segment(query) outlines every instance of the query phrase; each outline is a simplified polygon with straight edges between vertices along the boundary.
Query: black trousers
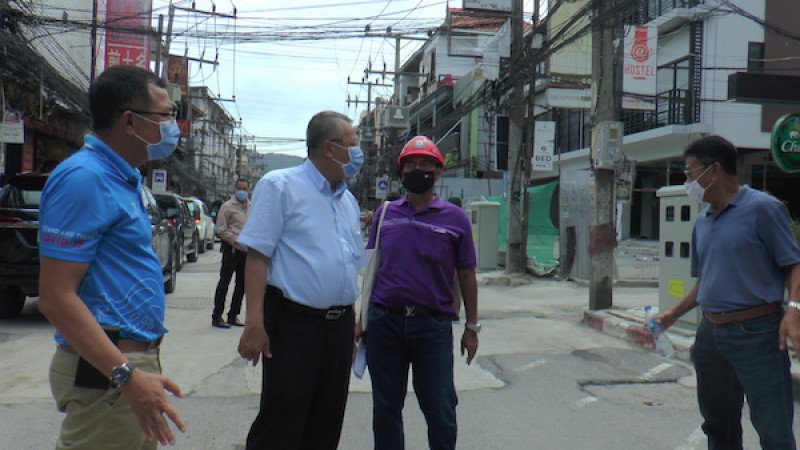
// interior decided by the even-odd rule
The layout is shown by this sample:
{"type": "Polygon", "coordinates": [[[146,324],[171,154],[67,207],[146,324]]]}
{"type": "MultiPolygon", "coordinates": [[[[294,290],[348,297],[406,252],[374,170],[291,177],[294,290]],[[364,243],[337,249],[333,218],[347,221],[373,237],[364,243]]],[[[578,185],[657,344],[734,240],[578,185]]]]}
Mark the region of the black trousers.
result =
{"type": "MultiPolygon", "coordinates": [[[[258,450],[278,449],[283,450],[303,449],[314,450],[336,449],[339,443],[349,386],[354,330],[354,313],[352,307],[338,319],[333,320],[308,315],[283,308],[275,318],[274,298],[265,298],[265,317],[268,312],[273,316],[265,319],[270,338],[271,359],[263,359],[262,389],[259,413],[251,427],[247,439],[247,449],[258,450]]],[[[273,288],[267,290],[267,297],[276,295],[279,290],[273,288]]]]}
{"type": "Polygon", "coordinates": [[[245,284],[244,286],[245,266],[247,253],[236,249],[224,241],[221,246],[222,258],[222,262],[220,272],[220,278],[216,289],[214,301],[214,309],[212,315],[212,319],[221,319],[224,310],[226,297],[231,279],[234,273],[236,274],[234,290],[228,315],[231,318],[237,316],[240,312],[244,294],[245,284]]]}

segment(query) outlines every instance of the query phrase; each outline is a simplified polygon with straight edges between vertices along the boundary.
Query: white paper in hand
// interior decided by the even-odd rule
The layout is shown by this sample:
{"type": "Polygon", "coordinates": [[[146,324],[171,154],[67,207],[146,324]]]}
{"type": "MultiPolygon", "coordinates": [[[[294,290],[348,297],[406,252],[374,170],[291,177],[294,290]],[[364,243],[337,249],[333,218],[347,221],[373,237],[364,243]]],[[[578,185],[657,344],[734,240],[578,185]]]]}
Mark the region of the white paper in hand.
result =
{"type": "Polygon", "coordinates": [[[366,368],[367,363],[366,358],[366,346],[363,337],[358,340],[356,351],[356,355],[352,367],[353,371],[355,375],[358,379],[362,379],[366,368]]]}

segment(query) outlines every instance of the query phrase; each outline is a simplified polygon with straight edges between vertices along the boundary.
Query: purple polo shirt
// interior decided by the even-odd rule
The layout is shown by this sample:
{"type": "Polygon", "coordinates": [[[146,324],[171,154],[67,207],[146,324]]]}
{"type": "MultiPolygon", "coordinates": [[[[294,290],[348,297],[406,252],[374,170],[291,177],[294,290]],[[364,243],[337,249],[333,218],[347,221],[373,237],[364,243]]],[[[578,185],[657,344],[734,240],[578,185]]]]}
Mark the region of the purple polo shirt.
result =
{"type": "MultiPolygon", "coordinates": [[[[436,196],[432,202],[416,212],[407,197],[391,202],[385,216],[381,230],[381,259],[370,302],[386,306],[423,306],[454,315],[453,290],[454,275],[457,269],[476,268],[476,257],[470,221],[462,209],[436,196]]],[[[378,221],[374,219],[367,247],[373,249],[378,221]]],[[[375,212],[374,218],[379,219],[382,207],[375,212]]]]}

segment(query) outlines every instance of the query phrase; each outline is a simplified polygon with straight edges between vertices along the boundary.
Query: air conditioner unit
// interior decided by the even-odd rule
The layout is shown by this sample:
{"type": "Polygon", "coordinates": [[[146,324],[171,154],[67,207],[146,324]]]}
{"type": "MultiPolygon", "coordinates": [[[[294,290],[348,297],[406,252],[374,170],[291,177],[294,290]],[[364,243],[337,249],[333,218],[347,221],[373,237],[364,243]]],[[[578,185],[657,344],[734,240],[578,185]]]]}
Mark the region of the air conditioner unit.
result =
{"type": "Polygon", "coordinates": [[[400,128],[404,129],[409,127],[409,109],[408,107],[393,105],[386,105],[384,112],[384,118],[383,125],[387,128],[400,128]]]}

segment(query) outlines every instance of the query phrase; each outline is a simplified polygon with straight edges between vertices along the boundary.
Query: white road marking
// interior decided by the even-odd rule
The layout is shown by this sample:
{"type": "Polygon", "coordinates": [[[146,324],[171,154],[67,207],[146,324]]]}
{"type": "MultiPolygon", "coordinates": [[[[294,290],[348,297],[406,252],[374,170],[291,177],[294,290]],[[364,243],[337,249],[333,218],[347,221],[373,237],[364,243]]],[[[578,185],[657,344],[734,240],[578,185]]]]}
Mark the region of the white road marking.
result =
{"type": "Polygon", "coordinates": [[[592,396],[588,396],[575,402],[574,405],[576,408],[580,408],[594,402],[598,401],[597,397],[592,396]]]}
{"type": "Polygon", "coordinates": [[[647,380],[670,368],[674,366],[673,364],[669,363],[663,363],[654,367],[645,373],[642,378],[647,380]]]}
{"type": "Polygon", "coordinates": [[[514,369],[514,372],[522,372],[542,365],[546,363],[546,361],[544,360],[537,360],[514,369]]]}

